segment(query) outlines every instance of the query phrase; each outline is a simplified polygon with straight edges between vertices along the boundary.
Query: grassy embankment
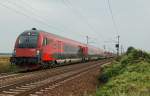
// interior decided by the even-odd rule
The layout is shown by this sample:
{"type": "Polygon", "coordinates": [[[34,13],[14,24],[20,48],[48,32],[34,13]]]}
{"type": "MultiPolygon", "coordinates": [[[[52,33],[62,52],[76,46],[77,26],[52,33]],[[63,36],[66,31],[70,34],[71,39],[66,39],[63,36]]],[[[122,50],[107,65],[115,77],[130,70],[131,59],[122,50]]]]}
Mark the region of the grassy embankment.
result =
{"type": "Polygon", "coordinates": [[[17,72],[17,67],[14,65],[10,64],[9,59],[9,57],[2,57],[1,55],[0,60],[0,73],[14,72],[17,72]]]}
{"type": "Polygon", "coordinates": [[[99,78],[100,83],[101,81],[100,88],[97,90],[96,95],[97,96],[150,96],[150,54],[147,53],[143,51],[135,49],[132,47],[130,47],[125,55],[120,58],[120,59],[113,62],[112,64],[108,65],[104,65],[102,69],[102,73],[99,78]]]}

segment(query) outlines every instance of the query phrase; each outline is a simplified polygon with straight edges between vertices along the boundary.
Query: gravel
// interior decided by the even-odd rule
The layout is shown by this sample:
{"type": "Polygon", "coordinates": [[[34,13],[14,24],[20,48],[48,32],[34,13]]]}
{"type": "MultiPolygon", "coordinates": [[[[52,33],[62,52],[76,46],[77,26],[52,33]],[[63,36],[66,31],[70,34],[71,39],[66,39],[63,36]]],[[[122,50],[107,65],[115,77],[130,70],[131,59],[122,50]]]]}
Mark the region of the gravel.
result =
{"type": "Polygon", "coordinates": [[[44,95],[43,93],[43,96],[92,96],[92,94],[94,94],[96,90],[98,83],[98,79],[97,79],[100,72],[100,68],[101,67],[97,68],[94,70],[89,71],[88,73],[80,76],[73,80],[71,80],[67,82],[62,85],[55,88],[51,90],[46,94],[44,95]]]}

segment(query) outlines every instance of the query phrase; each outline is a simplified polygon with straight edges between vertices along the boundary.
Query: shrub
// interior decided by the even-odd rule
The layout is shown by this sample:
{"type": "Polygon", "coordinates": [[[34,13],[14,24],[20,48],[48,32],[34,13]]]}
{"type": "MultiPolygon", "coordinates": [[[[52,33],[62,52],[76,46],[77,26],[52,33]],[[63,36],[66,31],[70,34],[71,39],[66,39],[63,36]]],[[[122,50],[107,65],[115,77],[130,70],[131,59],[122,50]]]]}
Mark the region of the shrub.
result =
{"type": "Polygon", "coordinates": [[[144,51],[136,49],[133,47],[129,47],[126,54],[119,59],[119,60],[112,63],[111,65],[105,66],[102,68],[102,72],[99,78],[100,82],[104,84],[101,86],[100,87],[96,94],[98,96],[150,96],[150,59],[150,54],[144,51]]]}

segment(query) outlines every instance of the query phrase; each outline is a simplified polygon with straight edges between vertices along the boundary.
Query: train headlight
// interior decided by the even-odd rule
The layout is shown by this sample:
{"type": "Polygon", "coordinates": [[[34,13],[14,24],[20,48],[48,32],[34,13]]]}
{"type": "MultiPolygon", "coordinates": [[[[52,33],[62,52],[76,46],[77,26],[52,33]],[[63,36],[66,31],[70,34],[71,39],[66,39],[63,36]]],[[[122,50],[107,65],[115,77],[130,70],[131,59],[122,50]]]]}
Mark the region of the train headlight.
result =
{"type": "Polygon", "coordinates": [[[38,49],[36,52],[36,55],[39,55],[40,53],[40,51],[38,49]]]}

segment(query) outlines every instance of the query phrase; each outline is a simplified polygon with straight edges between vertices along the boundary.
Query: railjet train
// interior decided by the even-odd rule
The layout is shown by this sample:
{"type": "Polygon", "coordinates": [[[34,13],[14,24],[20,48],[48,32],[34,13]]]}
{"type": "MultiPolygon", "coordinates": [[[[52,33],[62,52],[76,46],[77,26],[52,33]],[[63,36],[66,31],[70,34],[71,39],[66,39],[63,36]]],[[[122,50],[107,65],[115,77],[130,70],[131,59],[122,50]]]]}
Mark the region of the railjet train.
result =
{"type": "Polygon", "coordinates": [[[107,57],[111,57],[112,54],[108,52],[105,52],[102,50],[101,49],[90,46],[88,46],[79,42],[63,37],[50,33],[40,30],[35,29],[37,28],[32,28],[32,30],[27,30],[20,34],[17,38],[12,56],[10,60],[12,64],[15,64],[20,67],[30,69],[35,69],[41,67],[46,68],[57,65],[73,63],[74,62],[84,62],[86,61],[99,59],[107,57]]]}

